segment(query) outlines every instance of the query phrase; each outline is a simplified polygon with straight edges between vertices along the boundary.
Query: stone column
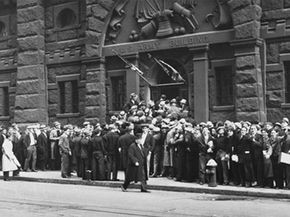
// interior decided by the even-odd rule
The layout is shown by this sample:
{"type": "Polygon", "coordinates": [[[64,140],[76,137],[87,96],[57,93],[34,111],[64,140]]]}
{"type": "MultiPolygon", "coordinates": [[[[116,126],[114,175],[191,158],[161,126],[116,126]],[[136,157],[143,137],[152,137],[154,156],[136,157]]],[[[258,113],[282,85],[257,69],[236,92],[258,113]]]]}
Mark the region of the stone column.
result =
{"type": "Polygon", "coordinates": [[[99,123],[105,123],[106,115],[106,89],[105,84],[106,78],[105,65],[105,61],[102,57],[102,43],[104,43],[104,39],[105,33],[103,32],[106,25],[105,21],[107,16],[112,8],[114,4],[114,0],[98,1],[86,0],[86,19],[87,25],[85,33],[86,35],[86,41],[85,48],[86,60],[82,62],[86,68],[86,91],[85,114],[85,119],[90,122],[94,124],[99,123]]]}
{"type": "Polygon", "coordinates": [[[236,113],[236,119],[240,121],[240,120],[257,121],[266,121],[266,109],[264,95],[265,97],[264,88],[265,83],[264,81],[265,77],[262,75],[261,64],[260,48],[263,44],[262,41],[254,39],[247,40],[237,40],[231,43],[235,48],[236,68],[236,79],[235,83],[236,95],[235,101],[236,113]]]}
{"type": "Polygon", "coordinates": [[[209,120],[209,102],[208,79],[208,72],[209,68],[208,59],[208,51],[209,47],[208,44],[202,44],[204,45],[200,45],[189,48],[190,52],[192,52],[193,56],[194,79],[194,118],[197,122],[205,122],[209,120]]]}
{"type": "Polygon", "coordinates": [[[16,88],[15,110],[14,121],[21,124],[36,123],[48,123],[47,101],[46,78],[46,73],[44,59],[45,42],[44,33],[44,8],[42,0],[29,0],[25,1],[21,0],[17,0],[17,31],[19,48],[18,57],[17,79],[16,88]]]}
{"type": "MultiPolygon", "coordinates": [[[[127,101],[129,100],[131,92],[132,93],[136,93],[139,97],[140,87],[140,79],[138,74],[137,73],[126,66],[125,65],[126,71],[126,97],[127,101]]],[[[126,59],[133,64],[138,67],[138,61],[139,57],[137,53],[136,55],[125,56],[126,59]]]]}
{"type": "Polygon", "coordinates": [[[261,46],[263,46],[263,42],[260,38],[260,21],[262,10],[259,4],[260,1],[244,0],[243,1],[237,0],[231,0],[229,3],[232,13],[233,23],[235,31],[235,40],[230,44],[235,48],[236,68],[236,79],[235,84],[236,88],[236,100],[235,104],[236,108],[236,120],[261,121],[266,121],[266,109],[264,95],[265,76],[261,73],[264,73],[261,66],[264,61],[262,61],[264,55],[261,51],[261,46]]]}
{"type": "Polygon", "coordinates": [[[86,65],[86,92],[85,115],[85,119],[90,122],[94,124],[99,123],[105,123],[106,115],[106,95],[105,82],[106,78],[105,73],[105,60],[102,58],[93,58],[95,59],[88,60],[84,62],[86,65]]]}

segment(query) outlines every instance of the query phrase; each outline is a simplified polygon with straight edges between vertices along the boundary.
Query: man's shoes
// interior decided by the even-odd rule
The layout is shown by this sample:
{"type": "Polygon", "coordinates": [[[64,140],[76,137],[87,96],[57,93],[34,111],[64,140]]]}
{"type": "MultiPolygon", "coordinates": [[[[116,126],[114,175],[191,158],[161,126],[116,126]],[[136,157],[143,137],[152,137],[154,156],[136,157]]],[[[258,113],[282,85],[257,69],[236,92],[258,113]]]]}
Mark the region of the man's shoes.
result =
{"type": "Polygon", "coordinates": [[[113,181],[119,181],[119,179],[113,179],[113,181]]]}
{"type": "Polygon", "coordinates": [[[121,190],[124,192],[128,191],[123,187],[125,186],[121,185],[121,190]]]}
{"type": "Polygon", "coordinates": [[[141,192],[146,193],[152,193],[150,191],[142,189],[141,192]]]}
{"type": "Polygon", "coordinates": [[[204,182],[200,181],[199,183],[200,185],[204,185],[204,182]]]}
{"type": "Polygon", "coordinates": [[[33,172],[37,172],[37,170],[33,169],[34,170],[30,170],[33,172]]]}

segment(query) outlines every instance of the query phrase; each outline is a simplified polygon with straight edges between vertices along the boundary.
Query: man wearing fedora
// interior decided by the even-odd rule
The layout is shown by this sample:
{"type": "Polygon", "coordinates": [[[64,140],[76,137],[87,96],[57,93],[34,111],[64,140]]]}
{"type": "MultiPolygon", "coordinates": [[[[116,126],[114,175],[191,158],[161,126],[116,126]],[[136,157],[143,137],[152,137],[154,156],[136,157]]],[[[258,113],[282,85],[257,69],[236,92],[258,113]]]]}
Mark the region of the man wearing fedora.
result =
{"type": "Polygon", "coordinates": [[[126,191],[126,190],[131,182],[134,181],[135,183],[140,182],[141,184],[141,192],[148,192],[147,187],[146,181],[148,180],[147,171],[146,155],[146,151],[144,149],[142,142],[142,136],[143,132],[142,128],[137,127],[134,131],[135,135],[135,142],[133,142],[130,146],[128,150],[128,161],[127,170],[124,183],[121,187],[122,191],[126,191]]]}
{"type": "Polygon", "coordinates": [[[48,161],[48,138],[46,130],[47,130],[46,126],[45,125],[41,125],[40,127],[40,131],[41,131],[37,138],[37,155],[38,153],[37,162],[38,168],[43,171],[47,169],[48,161]]]}

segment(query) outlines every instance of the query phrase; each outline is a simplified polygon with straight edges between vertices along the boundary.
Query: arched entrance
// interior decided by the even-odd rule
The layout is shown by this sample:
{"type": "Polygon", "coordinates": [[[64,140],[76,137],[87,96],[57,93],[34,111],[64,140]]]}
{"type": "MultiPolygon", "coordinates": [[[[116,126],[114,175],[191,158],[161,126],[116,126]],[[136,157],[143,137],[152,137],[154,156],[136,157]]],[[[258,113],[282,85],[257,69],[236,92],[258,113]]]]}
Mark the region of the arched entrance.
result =
{"type": "Polygon", "coordinates": [[[181,99],[183,98],[188,99],[188,84],[187,73],[186,73],[184,68],[177,60],[168,58],[163,61],[168,64],[176,70],[184,80],[185,81],[177,81],[172,79],[165,71],[162,67],[158,66],[155,67],[154,74],[156,74],[156,80],[155,85],[151,86],[150,90],[151,94],[151,100],[157,101],[163,93],[167,96],[167,99],[179,98],[181,99]]]}

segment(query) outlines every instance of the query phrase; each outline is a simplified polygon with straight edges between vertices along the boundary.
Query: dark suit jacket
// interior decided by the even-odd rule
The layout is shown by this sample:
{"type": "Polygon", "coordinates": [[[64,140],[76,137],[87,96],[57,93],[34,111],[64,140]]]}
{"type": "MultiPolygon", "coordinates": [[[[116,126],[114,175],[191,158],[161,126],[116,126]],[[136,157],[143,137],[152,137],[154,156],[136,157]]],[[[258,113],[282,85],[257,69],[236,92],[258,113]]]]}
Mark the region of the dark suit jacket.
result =
{"type": "Polygon", "coordinates": [[[104,138],[104,145],[105,149],[108,154],[108,155],[117,156],[118,152],[118,143],[119,137],[118,133],[114,132],[108,132],[105,136],[104,134],[103,140],[104,138]]]}
{"type": "Polygon", "coordinates": [[[126,168],[128,163],[128,151],[129,147],[135,140],[135,136],[132,135],[128,133],[123,134],[125,135],[120,136],[118,142],[118,146],[121,147],[121,153],[123,165],[124,168],[126,168]]]}
{"type": "Polygon", "coordinates": [[[144,147],[146,155],[147,156],[150,150],[151,153],[154,149],[155,147],[155,140],[152,134],[148,133],[146,137],[143,146],[144,144],[144,147]]]}
{"type": "Polygon", "coordinates": [[[128,150],[128,160],[126,176],[126,180],[130,181],[134,181],[136,182],[140,181],[144,181],[148,179],[147,175],[146,150],[144,149],[141,150],[136,143],[132,143],[134,144],[131,144],[128,150]],[[135,166],[136,162],[140,163],[139,164],[139,166],[135,166]]]}
{"type": "Polygon", "coordinates": [[[40,160],[42,160],[48,157],[48,137],[42,133],[37,137],[37,158],[40,160]]]}

